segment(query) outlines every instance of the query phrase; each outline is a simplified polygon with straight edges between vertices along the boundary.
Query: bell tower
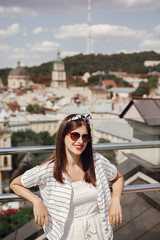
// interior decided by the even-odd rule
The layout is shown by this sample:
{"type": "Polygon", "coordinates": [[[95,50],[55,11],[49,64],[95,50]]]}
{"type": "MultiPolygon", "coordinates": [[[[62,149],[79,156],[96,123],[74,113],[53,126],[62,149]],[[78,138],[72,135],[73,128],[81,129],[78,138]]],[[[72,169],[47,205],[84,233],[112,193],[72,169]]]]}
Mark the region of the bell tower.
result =
{"type": "Polygon", "coordinates": [[[56,62],[55,60],[53,64],[52,78],[51,87],[56,88],[57,88],[61,87],[66,88],[66,78],[65,65],[60,56],[60,51],[58,51],[57,56],[56,62]]]}

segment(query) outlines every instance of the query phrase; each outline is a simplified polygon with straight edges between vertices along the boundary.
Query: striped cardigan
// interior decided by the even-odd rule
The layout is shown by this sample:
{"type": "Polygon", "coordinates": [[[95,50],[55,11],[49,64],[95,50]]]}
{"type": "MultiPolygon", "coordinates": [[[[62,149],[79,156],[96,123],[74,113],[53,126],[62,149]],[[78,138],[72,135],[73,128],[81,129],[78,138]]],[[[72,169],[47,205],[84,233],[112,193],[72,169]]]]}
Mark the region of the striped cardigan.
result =
{"type": "MultiPolygon", "coordinates": [[[[53,171],[54,163],[47,162],[39,166],[36,166],[29,170],[25,172],[22,176],[21,180],[24,187],[29,188],[35,186],[39,186],[40,193],[44,203],[48,211],[49,219],[49,227],[47,228],[44,223],[44,230],[46,237],[50,240],[60,240],[63,236],[65,224],[69,213],[71,199],[73,192],[71,183],[64,174],[64,184],[57,182],[53,175],[53,171]]],[[[98,186],[98,198],[97,200],[99,208],[102,221],[102,226],[104,229],[106,236],[106,240],[113,239],[112,227],[110,227],[109,222],[108,210],[110,203],[111,198],[109,185],[108,181],[112,181],[117,175],[117,171],[116,167],[100,154],[95,152],[93,156],[95,169],[97,188],[98,186]]]]}

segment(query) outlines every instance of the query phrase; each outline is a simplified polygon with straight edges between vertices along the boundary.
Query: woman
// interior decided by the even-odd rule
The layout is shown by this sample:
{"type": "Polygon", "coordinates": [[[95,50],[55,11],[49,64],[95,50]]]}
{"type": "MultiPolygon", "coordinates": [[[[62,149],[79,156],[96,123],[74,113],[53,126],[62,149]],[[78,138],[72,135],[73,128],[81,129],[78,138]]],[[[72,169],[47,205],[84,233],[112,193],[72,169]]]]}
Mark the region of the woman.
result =
{"type": "Polygon", "coordinates": [[[89,119],[92,117],[88,114],[82,115],[73,114],[66,117],[62,122],[57,133],[56,142],[56,151],[49,159],[40,165],[33,168],[27,171],[22,175],[12,181],[10,187],[16,193],[29,201],[33,204],[33,208],[35,219],[35,223],[43,227],[47,238],[51,240],[55,239],[59,240],[78,239],[82,240],[85,239],[105,240],[113,239],[113,235],[112,228],[122,222],[122,212],[120,202],[120,197],[122,192],[124,180],[122,176],[117,170],[115,166],[111,164],[108,160],[101,155],[92,151],[92,140],[89,119]],[[40,190],[41,198],[31,192],[28,188],[38,185],[40,190]],[[112,199],[110,193],[109,182],[112,182],[112,199]]]}

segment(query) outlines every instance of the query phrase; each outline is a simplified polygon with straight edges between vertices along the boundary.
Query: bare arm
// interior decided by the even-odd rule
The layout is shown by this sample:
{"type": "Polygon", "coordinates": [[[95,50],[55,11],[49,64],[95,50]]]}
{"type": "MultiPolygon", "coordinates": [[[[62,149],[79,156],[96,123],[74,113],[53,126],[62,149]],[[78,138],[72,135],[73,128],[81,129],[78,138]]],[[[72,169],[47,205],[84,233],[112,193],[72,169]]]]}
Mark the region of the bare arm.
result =
{"type": "Polygon", "coordinates": [[[112,188],[113,192],[112,195],[111,202],[109,210],[109,219],[110,225],[115,227],[117,225],[120,223],[122,223],[122,210],[120,202],[120,198],[123,190],[124,183],[124,179],[120,172],[119,173],[118,171],[117,176],[112,182],[112,188]]]}
{"type": "Polygon", "coordinates": [[[33,210],[35,219],[35,223],[39,226],[43,226],[44,225],[44,221],[46,221],[46,225],[48,228],[49,224],[48,213],[46,208],[42,200],[28,189],[23,186],[21,182],[21,176],[20,176],[16,178],[11,182],[10,187],[16,194],[24,198],[29,201],[33,204],[33,210]]]}

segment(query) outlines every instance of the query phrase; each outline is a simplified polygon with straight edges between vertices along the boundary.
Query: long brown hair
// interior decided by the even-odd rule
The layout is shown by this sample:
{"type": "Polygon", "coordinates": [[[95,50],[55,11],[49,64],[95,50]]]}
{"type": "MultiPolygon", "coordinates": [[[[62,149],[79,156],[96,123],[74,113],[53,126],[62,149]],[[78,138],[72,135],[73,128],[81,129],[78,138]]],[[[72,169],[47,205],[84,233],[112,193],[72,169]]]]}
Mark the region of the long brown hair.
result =
{"type": "MultiPolygon", "coordinates": [[[[84,125],[85,126],[87,130],[89,135],[91,136],[91,130],[89,122],[81,119],[73,120],[70,121],[68,120],[77,115],[75,114],[71,114],[66,117],[61,123],[57,132],[56,139],[56,149],[55,151],[49,159],[51,160],[52,159],[55,163],[53,173],[53,175],[58,182],[63,183],[64,183],[63,178],[62,172],[66,172],[67,159],[66,156],[64,139],[67,134],[77,128],[84,125]]],[[[92,141],[90,140],[87,144],[87,145],[84,151],[82,152],[81,157],[83,169],[85,173],[84,178],[85,182],[92,183],[95,187],[96,185],[96,179],[94,167],[93,156],[92,141]]]]}

